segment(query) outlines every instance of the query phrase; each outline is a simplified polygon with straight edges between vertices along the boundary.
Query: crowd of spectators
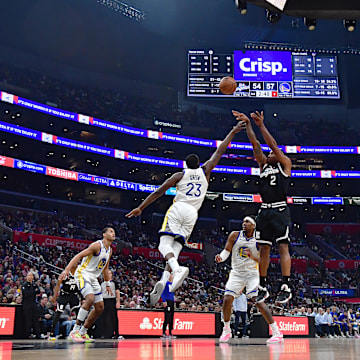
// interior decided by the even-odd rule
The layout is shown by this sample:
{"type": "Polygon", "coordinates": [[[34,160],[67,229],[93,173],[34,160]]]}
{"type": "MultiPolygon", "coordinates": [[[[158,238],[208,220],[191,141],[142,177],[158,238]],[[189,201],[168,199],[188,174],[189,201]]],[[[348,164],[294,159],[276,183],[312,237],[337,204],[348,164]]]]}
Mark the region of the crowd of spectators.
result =
{"type": "MultiPolygon", "coordinates": [[[[40,290],[37,296],[38,303],[45,302],[51,313],[54,305],[51,301],[58,273],[75,254],[74,250],[62,246],[50,247],[41,246],[32,239],[31,232],[76,238],[78,233],[87,234],[86,226],[95,226],[95,218],[73,218],[65,214],[48,213],[15,208],[11,209],[2,207],[0,215],[3,223],[12,228],[29,233],[17,243],[7,242],[0,247],[0,303],[22,304],[21,285],[30,271],[33,275],[36,283],[40,290]],[[72,229],[73,233],[65,232],[64,229],[72,229]]],[[[132,247],[137,246],[155,248],[157,243],[157,233],[155,227],[150,226],[144,227],[114,220],[119,241],[127,246],[127,251],[122,252],[123,247],[118,248],[112,257],[110,266],[114,273],[114,279],[121,289],[121,308],[148,308],[149,295],[155,282],[160,278],[163,268],[163,261],[149,260],[132,252],[132,247]]],[[[356,289],[360,281],[360,274],[355,270],[329,270],[324,267],[324,263],[320,262],[318,267],[312,268],[306,273],[293,273],[294,296],[284,308],[275,307],[275,295],[281,280],[280,264],[271,263],[269,270],[269,282],[271,296],[268,301],[274,313],[283,312],[291,314],[297,313],[297,308],[307,308],[328,307],[334,305],[334,300],[329,297],[320,296],[312,291],[312,287],[339,287],[356,289]]],[[[205,255],[200,263],[189,259],[185,264],[190,270],[190,275],[175,295],[176,309],[186,311],[221,311],[224,289],[229,269],[229,264],[208,264],[205,255]]],[[[198,229],[196,235],[201,242],[209,241],[216,249],[221,249],[225,243],[226,235],[219,229],[198,229]]],[[[356,250],[356,243],[340,241],[344,238],[339,235],[333,238],[344,246],[350,245],[356,250]]],[[[347,304],[340,304],[342,308],[346,310],[347,304]]],[[[156,306],[159,310],[162,306],[160,302],[156,306]]],[[[93,239],[100,233],[98,229],[93,239]]],[[[100,218],[100,222],[104,223],[104,219],[100,218]]]]}
{"type": "MultiPolygon", "coordinates": [[[[17,68],[7,64],[1,64],[0,71],[0,82],[23,88],[29,91],[32,100],[45,103],[49,102],[57,104],[59,108],[81,113],[119,123],[128,123],[140,127],[146,123],[152,124],[154,117],[163,120],[176,122],[188,125],[213,129],[213,137],[217,138],[218,134],[216,129],[223,128],[225,124],[230,126],[232,119],[230,115],[224,115],[224,112],[213,112],[199,108],[194,104],[180,111],[176,105],[160,100],[156,101],[127,95],[114,90],[103,90],[76,85],[26,69],[17,68]],[[211,128],[207,125],[211,123],[211,128]]],[[[301,144],[305,138],[308,145],[317,145],[321,135],[322,145],[358,145],[357,142],[359,134],[355,131],[347,128],[344,124],[326,122],[321,119],[309,121],[302,119],[273,119],[271,125],[273,134],[279,143],[290,144],[301,144]]],[[[193,135],[189,133],[183,135],[193,135]]]]}

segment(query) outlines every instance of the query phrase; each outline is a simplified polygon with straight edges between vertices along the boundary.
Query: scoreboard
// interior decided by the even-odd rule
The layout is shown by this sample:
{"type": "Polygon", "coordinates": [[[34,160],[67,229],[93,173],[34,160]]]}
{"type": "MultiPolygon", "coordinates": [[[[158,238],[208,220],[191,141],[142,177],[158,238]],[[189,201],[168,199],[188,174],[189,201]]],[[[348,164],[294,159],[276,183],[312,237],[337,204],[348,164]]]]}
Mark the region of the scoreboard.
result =
{"type": "Polygon", "coordinates": [[[337,57],[332,55],[325,55],[312,52],[270,51],[240,51],[236,50],[231,54],[217,54],[212,50],[188,50],[188,72],[187,95],[198,97],[235,97],[258,98],[316,98],[339,99],[340,95],[337,67],[337,57]],[[219,89],[219,82],[225,76],[232,76],[237,82],[237,87],[233,95],[223,95],[219,89]]]}

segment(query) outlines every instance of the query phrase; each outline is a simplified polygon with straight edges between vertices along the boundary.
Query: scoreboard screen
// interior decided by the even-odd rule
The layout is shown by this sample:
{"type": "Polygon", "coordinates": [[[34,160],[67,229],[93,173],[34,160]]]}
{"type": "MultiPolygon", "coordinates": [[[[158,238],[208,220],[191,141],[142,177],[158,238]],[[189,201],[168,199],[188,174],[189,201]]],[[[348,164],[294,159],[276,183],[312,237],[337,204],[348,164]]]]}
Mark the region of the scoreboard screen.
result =
{"type": "Polygon", "coordinates": [[[198,97],[235,97],[258,98],[315,98],[340,99],[337,66],[337,57],[333,55],[325,55],[312,52],[272,51],[244,51],[236,50],[231,54],[217,54],[212,50],[188,50],[188,74],[187,95],[198,97]],[[237,82],[237,87],[233,95],[223,95],[219,89],[219,81],[226,76],[232,76],[237,82]]]}

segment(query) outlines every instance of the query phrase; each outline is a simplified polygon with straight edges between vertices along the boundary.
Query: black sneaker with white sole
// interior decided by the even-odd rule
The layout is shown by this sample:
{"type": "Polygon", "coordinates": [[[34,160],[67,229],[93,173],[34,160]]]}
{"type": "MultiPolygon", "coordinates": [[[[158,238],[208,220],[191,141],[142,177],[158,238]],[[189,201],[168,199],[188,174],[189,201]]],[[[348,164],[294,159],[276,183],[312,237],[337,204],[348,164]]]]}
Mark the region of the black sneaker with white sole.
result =
{"type": "Polygon", "coordinates": [[[156,283],[153,290],[150,294],[150,304],[153,306],[158,302],[165,287],[164,283],[160,281],[156,283]]]}
{"type": "Polygon", "coordinates": [[[263,287],[259,286],[258,289],[258,294],[255,301],[256,303],[260,303],[264,301],[269,297],[269,293],[266,287],[263,287]]]}
{"type": "Polygon", "coordinates": [[[276,303],[283,304],[287,302],[292,298],[292,294],[290,289],[288,285],[287,284],[283,284],[280,289],[279,293],[277,294],[276,303]]]}

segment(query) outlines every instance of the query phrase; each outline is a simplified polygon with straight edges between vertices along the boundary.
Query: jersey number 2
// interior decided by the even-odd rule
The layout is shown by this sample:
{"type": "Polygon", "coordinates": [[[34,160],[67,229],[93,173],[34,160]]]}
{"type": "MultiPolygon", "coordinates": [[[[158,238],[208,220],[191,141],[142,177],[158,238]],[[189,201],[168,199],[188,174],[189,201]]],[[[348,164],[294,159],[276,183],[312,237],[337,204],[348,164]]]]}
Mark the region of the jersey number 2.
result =
{"type": "Polygon", "coordinates": [[[188,183],[187,186],[190,187],[186,194],[186,195],[191,196],[199,197],[201,194],[201,184],[195,183],[197,184],[192,183],[188,183]]]}
{"type": "Polygon", "coordinates": [[[276,176],[275,175],[271,175],[270,180],[270,185],[272,186],[276,186],[276,176]]]}

